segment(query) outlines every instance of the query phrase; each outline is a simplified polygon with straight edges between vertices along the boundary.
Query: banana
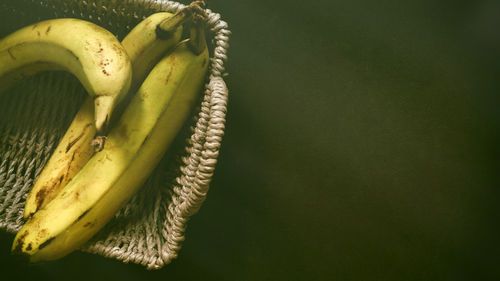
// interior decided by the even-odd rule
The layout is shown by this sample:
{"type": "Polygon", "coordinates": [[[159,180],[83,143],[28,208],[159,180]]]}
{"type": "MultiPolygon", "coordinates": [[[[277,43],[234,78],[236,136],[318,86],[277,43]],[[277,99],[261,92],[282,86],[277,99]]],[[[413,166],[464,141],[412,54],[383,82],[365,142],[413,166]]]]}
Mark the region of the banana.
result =
{"type": "Polygon", "coordinates": [[[78,248],[89,239],[108,222],[124,203],[136,192],[156,166],[188,116],[201,91],[209,60],[208,51],[204,40],[198,40],[203,34],[200,28],[195,28],[190,39],[183,40],[153,68],[115,126],[111,130],[102,150],[94,154],[86,164],[52,201],[35,213],[18,232],[12,246],[12,252],[28,255],[31,262],[52,260],[62,257],[78,248]]]}
{"type": "MultiPolygon", "coordinates": [[[[53,199],[57,194],[87,162],[94,153],[94,149],[91,144],[96,133],[95,127],[91,126],[93,121],[92,113],[94,106],[89,96],[77,113],[70,126],[56,148],[53,154],[36,180],[27,197],[24,210],[24,218],[29,217],[53,199]]],[[[120,116],[132,93],[136,92],[146,75],[161,58],[164,53],[170,50],[180,42],[183,28],[182,24],[191,17],[188,9],[184,9],[175,14],[164,12],[155,13],[142,21],[130,31],[121,43],[128,55],[132,64],[132,80],[130,90],[125,101],[118,105],[113,116],[120,116]]]]}
{"type": "Polygon", "coordinates": [[[94,97],[94,123],[97,131],[102,131],[107,125],[115,106],[129,89],[132,72],[129,58],[120,43],[112,33],[90,22],[77,19],[63,18],[43,21],[21,28],[0,40],[0,84],[3,90],[26,76],[40,71],[61,69],[69,71],[78,78],[85,88],[90,96],[94,97]]]}

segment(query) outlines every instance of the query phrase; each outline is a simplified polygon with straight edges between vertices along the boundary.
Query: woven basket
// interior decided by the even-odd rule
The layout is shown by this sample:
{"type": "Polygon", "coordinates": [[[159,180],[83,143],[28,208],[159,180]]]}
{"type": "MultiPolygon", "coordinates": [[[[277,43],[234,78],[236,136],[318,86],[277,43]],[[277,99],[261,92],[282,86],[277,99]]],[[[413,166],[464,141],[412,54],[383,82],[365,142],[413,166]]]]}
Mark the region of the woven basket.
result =
{"type": "MultiPolygon", "coordinates": [[[[179,135],[170,150],[140,191],[119,212],[109,224],[80,250],[141,265],[151,269],[161,268],[176,258],[181,247],[189,218],[198,211],[206,196],[214,170],[224,130],[228,91],[223,80],[224,65],[230,32],[225,22],[220,19],[220,15],[207,9],[209,33],[207,37],[211,54],[211,63],[203,97],[193,116],[179,135]]],[[[0,95],[0,228],[11,233],[16,233],[24,222],[23,215],[24,202],[34,180],[41,171],[85,98],[87,94],[77,79],[68,73],[46,72],[27,79],[21,84],[0,95]]],[[[0,16],[3,22],[0,26],[0,36],[4,36],[21,27],[41,20],[60,17],[72,17],[88,20],[107,28],[121,40],[138,22],[156,11],[167,11],[174,12],[184,7],[184,4],[168,1],[124,0],[120,1],[108,0],[3,0],[0,4],[0,16]]]]}

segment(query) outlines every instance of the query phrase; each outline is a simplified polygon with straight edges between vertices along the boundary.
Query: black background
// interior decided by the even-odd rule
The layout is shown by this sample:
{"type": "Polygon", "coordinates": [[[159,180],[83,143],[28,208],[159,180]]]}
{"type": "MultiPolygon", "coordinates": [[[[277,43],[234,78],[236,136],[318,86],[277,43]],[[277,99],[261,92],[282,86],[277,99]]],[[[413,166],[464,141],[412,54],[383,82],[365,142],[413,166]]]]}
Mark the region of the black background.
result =
{"type": "Polygon", "coordinates": [[[78,252],[56,262],[27,266],[9,255],[12,235],[1,232],[0,249],[0,273],[5,277],[21,279],[70,280],[500,280],[498,229],[500,222],[498,181],[500,121],[497,96],[500,92],[500,2],[495,0],[475,1],[386,0],[314,1],[243,1],[211,0],[208,7],[222,15],[232,31],[226,81],[230,90],[226,133],[214,179],[207,200],[190,222],[185,243],[178,259],[161,270],[147,271],[141,267],[78,252]]]}

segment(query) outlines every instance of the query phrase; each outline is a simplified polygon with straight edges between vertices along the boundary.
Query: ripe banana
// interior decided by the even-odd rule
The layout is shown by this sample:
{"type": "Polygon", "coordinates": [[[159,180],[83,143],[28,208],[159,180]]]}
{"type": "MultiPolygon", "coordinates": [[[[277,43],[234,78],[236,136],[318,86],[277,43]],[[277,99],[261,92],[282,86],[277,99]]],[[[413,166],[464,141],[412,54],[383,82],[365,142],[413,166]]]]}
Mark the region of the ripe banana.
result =
{"type": "Polygon", "coordinates": [[[132,71],[129,58],[120,43],[112,33],[90,22],[77,19],[64,18],[48,20],[27,26],[16,31],[0,40],[0,79],[0,84],[3,89],[20,80],[39,71],[61,69],[69,71],[78,78],[94,101],[95,108],[94,121],[97,131],[103,130],[107,125],[115,106],[129,89],[132,71]]]}
{"type": "Polygon", "coordinates": [[[128,106],[115,127],[111,129],[103,149],[95,154],[80,171],[61,191],[56,197],[43,208],[39,209],[26,223],[16,235],[12,248],[13,252],[28,255],[32,262],[57,259],[80,247],[108,222],[119,209],[135,192],[139,188],[155,167],[185,121],[199,94],[206,74],[209,58],[205,40],[195,40],[203,32],[196,28],[195,36],[183,41],[154,67],[128,106]],[[202,45],[196,46],[201,41],[202,45]]]}
{"type": "MultiPolygon", "coordinates": [[[[27,197],[24,212],[24,218],[29,217],[53,199],[57,194],[87,162],[94,153],[94,149],[91,143],[96,133],[95,129],[92,125],[93,119],[92,114],[94,106],[90,96],[77,113],[73,121],[56,148],[53,154],[36,180],[27,197]]],[[[175,14],[164,12],[156,13],[148,17],[135,26],[126,37],[122,40],[122,44],[132,63],[132,80],[129,93],[126,98],[127,100],[135,93],[147,74],[160,59],[163,54],[173,48],[180,41],[183,28],[181,24],[191,16],[184,9],[175,14]],[[161,31],[156,30],[162,24],[161,31]]],[[[125,101],[118,105],[114,116],[120,116],[127,102],[125,101]]]]}

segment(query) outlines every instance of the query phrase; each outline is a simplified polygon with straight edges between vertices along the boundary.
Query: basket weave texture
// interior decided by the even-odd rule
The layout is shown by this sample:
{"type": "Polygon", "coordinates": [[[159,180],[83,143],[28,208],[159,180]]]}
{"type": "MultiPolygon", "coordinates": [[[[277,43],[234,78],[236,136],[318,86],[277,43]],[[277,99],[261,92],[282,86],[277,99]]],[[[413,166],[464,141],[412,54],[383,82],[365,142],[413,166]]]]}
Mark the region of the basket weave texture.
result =
{"type": "MultiPolygon", "coordinates": [[[[119,212],[109,224],[80,250],[116,259],[124,262],[141,264],[149,269],[159,269],[176,258],[183,242],[189,218],[198,211],[206,197],[217,160],[225,127],[228,91],[223,79],[230,32],[227,25],[218,14],[207,9],[208,40],[211,60],[203,97],[192,118],[178,136],[173,146],[141,189],[119,212]]],[[[74,77],[66,73],[47,72],[26,79],[22,84],[0,94],[0,229],[13,233],[17,232],[24,222],[23,215],[24,202],[34,180],[43,168],[86,96],[84,89],[74,77]]],[[[74,17],[92,21],[110,30],[121,40],[127,32],[141,20],[158,10],[174,12],[184,7],[181,3],[166,1],[129,0],[125,1],[79,0],[5,0],[0,5],[0,10],[8,13],[9,25],[1,24],[0,37],[20,27],[41,20],[59,17],[74,17]]]]}

